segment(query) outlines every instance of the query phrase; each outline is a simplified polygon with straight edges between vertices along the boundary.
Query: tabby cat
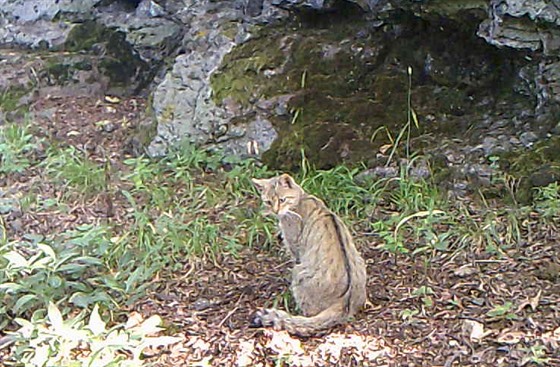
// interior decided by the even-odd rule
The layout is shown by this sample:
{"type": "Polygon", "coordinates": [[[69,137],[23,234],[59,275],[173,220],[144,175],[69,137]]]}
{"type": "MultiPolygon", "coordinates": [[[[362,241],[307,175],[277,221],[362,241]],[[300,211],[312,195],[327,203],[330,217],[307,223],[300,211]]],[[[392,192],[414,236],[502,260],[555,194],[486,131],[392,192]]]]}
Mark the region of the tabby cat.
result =
{"type": "Polygon", "coordinates": [[[320,199],[306,193],[287,173],[270,179],[253,179],[254,184],[260,193],[263,203],[278,218],[280,231],[285,245],[293,257],[295,263],[292,273],[291,290],[296,303],[303,316],[293,316],[281,310],[269,309],[258,311],[252,323],[256,326],[271,326],[276,329],[286,329],[289,333],[301,336],[308,336],[321,334],[336,325],[344,322],[355,314],[366,302],[366,271],[365,262],[356,249],[349,231],[340,218],[330,211],[320,199]]]}

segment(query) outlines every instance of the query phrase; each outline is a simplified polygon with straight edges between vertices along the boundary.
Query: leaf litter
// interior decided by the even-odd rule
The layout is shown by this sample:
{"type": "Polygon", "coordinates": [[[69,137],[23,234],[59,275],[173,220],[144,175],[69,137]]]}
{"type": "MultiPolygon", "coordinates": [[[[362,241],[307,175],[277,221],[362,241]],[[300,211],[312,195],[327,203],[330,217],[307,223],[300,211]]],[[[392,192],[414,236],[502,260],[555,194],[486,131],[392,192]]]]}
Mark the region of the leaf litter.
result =
{"type": "MultiPolygon", "coordinates": [[[[526,243],[501,251],[502,258],[492,258],[476,243],[450,256],[400,256],[397,263],[393,255],[380,249],[382,239],[368,236],[357,230],[356,238],[368,265],[368,293],[372,305],[346,325],[341,325],[325,336],[303,339],[295,338],[282,331],[248,328],[249,321],[256,308],[267,307],[288,291],[289,264],[279,252],[256,247],[241,249],[236,257],[224,256],[216,262],[185,260],[181,270],[165,271],[158,274],[148,295],[129,307],[128,327],[144,326],[155,333],[154,337],[171,337],[153,345],[145,352],[144,359],[156,366],[487,366],[560,365],[560,329],[559,238],[557,224],[544,225],[535,213],[523,228],[526,243]],[[167,330],[152,327],[160,316],[167,330]],[[430,289],[431,294],[418,291],[430,289]],[[429,267],[421,266],[428,260],[429,267]]],[[[35,110],[54,110],[54,115],[37,120],[49,138],[88,152],[90,158],[99,162],[109,160],[116,169],[124,168],[123,159],[129,156],[129,131],[141,117],[145,102],[140,98],[98,101],[86,98],[41,100],[34,106],[35,110]],[[109,133],[102,128],[110,124],[118,127],[109,133]]],[[[112,198],[111,210],[107,210],[107,198],[100,194],[87,201],[77,200],[67,211],[49,210],[22,213],[21,218],[3,218],[11,234],[23,235],[22,227],[28,233],[42,234],[65,231],[82,224],[104,223],[109,218],[116,223],[125,223],[128,205],[125,199],[112,198]]],[[[62,194],[46,182],[32,169],[25,175],[18,175],[16,179],[2,184],[1,190],[14,195],[40,186],[38,194],[44,203],[62,194]]],[[[104,327],[93,313],[90,327],[96,330],[104,327]]],[[[52,310],[53,323],[59,318],[52,310]]],[[[249,199],[246,206],[258,205],[249,199]]]]}

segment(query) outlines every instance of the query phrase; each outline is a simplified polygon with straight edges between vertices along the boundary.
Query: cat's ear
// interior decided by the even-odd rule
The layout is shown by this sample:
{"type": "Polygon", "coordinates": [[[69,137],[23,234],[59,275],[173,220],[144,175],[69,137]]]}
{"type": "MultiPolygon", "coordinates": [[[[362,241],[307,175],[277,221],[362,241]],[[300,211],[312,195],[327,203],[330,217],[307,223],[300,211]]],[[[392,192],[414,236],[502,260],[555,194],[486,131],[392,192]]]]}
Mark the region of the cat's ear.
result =
{"type": "Polygon", "coordinates": [[[267,185],[269,184],[269,180],[267,179],[257,179],[253,178],[252,181],[254,185],[259,192],[262,192],[267,185]]]}
{"type": "Polygon", "coordinates": [[[296,185],[295,181],[293,179],[290,175],[286,174],[282,174],[278,179],[278,185],[283,188],[291,189],[295,187],[296,185]]]}

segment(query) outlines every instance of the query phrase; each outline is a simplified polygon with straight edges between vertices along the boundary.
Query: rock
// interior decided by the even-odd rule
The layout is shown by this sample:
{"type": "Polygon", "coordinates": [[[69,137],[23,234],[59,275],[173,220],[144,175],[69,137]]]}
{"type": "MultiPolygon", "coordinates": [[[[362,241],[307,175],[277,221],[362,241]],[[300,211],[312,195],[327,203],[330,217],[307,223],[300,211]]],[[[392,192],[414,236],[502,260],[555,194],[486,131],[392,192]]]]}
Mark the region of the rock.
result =
{"type": "Polygon", "coordinates": [[[526,147],[530,147],[531,146],[538,140],[538,136],[534,133],[529,131],[527,131],[520,134],[519,138],[520,142],[526,147]]]}
{"type": "Polygon", "coordinates": [[[164,17],[170,14],[160,5],[156,2],[152,0],[141,0],[137,7],[135,11],[135,16],[142,18],[150,17],[154,18],[159,17],[164,17]]]}
{"type": "Polygon", "coordinates": [[[492,154],[496,151],[496,146],[498,141],[499,140],[493,137],[485,137],[482,144],[482,148],[483,150],[485,155],[488,156],[492,154]]]}
{"type": "Polygon", "coordinates": [[[520,49],[527,49],[534,51],[541,49],[547,54],[557,51],[560,45],[559,41],[560,29],[553,27],[560,25],[560,10],[553,2],[543,1],[535,1],[530,2],[518,0],[494,0],[490,2],[490,9],[489,18],[482,23],[479,28],[478,34],[490,43],[499,46],[505,46],[520,49]],[[548,23],[552,27],[546,27],[536,26],[540,22],[544,24],[548,23]]]}
{"type": "Polygon", "coordinates": [[[61,18],[82,21],[90,18],[94,6],[102,0],[85,0],[81,1],[61,0],[0,0],[0,45],[12,45],[29,48],[39,48],[43,49],[61,46],[72,28],[68,23],[61,20],[54,22],[55,18],[61,18]]]}
{"type": "MultiPolygon", "coordinates": [[[[377,154],[385,158],[394,149],[393,163],[404,156],[405,146],[446,157],[445,165],[458,169],[488,156],[506,152],[516,145],[529,146],[555,128],[560,110],[560,11],[552,1],[490,0],[447,1],[369,0],[144,0],[138,1],[0,0],[0,41],[2,45],[48,50],[38,62],[25,52],[10,54],[8,62],[0,53],[0,86],[9,89],[3,113],[47,94],[120,94],[149,93],[152,100],[143,130],[130,139],[130,151],[158,156],[182,141],[219,149],[238,156],[260,156],[269,166],[297,170],[303,150],[308,160],[319,168],[329,168],[340,163],[373,162],[377,154]],[[431,136],[442,146],[416,145],[416,137],[431,136]],[[408,121],[411,137],[394,142],[408,121]],[[410,121],[408,96],[418,121],[410,121]],[[462,149],[454,146],[454,139],[463,143],[462,149]],[[16,65],[30,65],[25,71],[16,65]]],[[[430,173],[426,166],[413,166],[410,173],[424,178],[430,173]]],[[[378,176],[396,173],[370,166],[378,176]]]]}
{"type": "Polygon", "coordinates": [[[263,0],[247,0],[245,4],[245,6],[244,10],[245,14],[250,16],[253,17],[257,16],[261,14],[262,14],[263,6],[263,0]]]}
{"type": "Polygon", "coordinates": [[[203,298],[199,298],[194,302],[192,304],[193,309],[194,309],[197,311],[202,311],[211,307],[215,305],[210,301],[207,299],[203,298]]]}
{"type": "Polygon", "coordinates": [[[219,147],[232,154],[260,153],[269,149],[277,134],[272,125],[262,113],[253,114],[243,108],[235,106],[236,102],[225,100],[221,106],[216,105],[210,80],[213,73],[219,66],[224,56],[239,42],[244,42],[251,37],[248,26],[241,21],[246,16],[242,6],[238,7],[234,2],[220,2],[219,12],[206,11],[212,2],[205,1],[196,3],[199,11],[191,13],[186,34],[184,47],[186,53],[177,57],[173,66],[153,93],[153,106],[154,117],[157,122],[157,135],[148,147],[148,153],[153,156],[163,155],[169,147],[179,141],[187,141],[195,144],[219,147]]]}
{"type": "Polygon", "coordinates": [[[147,2],[143,1],[136,10],[135,16],[122,12],[100,12],[98,19],[99,23],[110,29],[116,29],[124,34],[126,41],[144,62],[159,67],[160,63],[176,49],[180,45],[183,35],[183,31],[181,25],[173,21],[163,17],[164,11],[162,8],[161,12],[149,10],[154,9],[155,5],[144,12],[139,10],[141,6],[147,2]]]}
{"type": "Polygon", "coordinates": [[[111,133],[118,129],[118,125],[111,122],[108,123],[103,125],[102,126],[103,131],[107,133],[111,133]]]}
{"type": "Polygon", "coordinates": [[[69,60],[61,60],[59,65],[50,65],[48,72],[57,70],[63,73],[55,76],[57,83],[61,81],[60,76],[67,82],[68,72],[77,78],[94,83],[102,81],[98,86],[103,92],[117,95],[135,93],[148,84],[157,72],[166,57],[176,50],[182,39],[181,25],[172,20],[164,18],[166,13],[162,6],[154,2],[145,0],[136,9],[119,6],[123,2],[110,2],[108,6],[99,0],[72,1],[68,0],[35,0],[25,1],[0,0],[0,45],[35,49],[39,48],[54,51],[62,50],[81,53],[81,56],[69,55],[70,58],[86,58],[85,53],[95,57],[87,61],[90,68],[87,72],[75,72],[69,60]],[[103,77],[93,76],[90,69],[97,69],[103,77]]]}

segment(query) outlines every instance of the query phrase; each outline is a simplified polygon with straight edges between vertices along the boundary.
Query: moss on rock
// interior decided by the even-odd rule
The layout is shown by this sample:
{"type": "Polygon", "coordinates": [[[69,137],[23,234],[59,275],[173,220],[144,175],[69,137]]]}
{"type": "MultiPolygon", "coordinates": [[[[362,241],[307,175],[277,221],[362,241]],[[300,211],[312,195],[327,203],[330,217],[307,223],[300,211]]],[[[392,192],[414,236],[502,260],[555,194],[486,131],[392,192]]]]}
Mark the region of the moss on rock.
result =
{"type": "Polygon", "coordinates": [[[518,150],[506,153],[500,155],[501,168],[514,177],[519,180],[518,190],[517,194],[520,201],[526,203],[532,201],[533,189],[537,187],[543,187],[555,182],[560,182],[560,136],[554,136],[546,140],[541,141],[536,144],[529,150],[518,150]]]}
{"type": "MultiPolygon", "coordinates": [[[[146,82],[148,66],[145,62],[141,60],[133,48],[126,40],[125,34],[117,30],[108,28],[93,21],[87,21],[83,23],[75,26],[70,32],[64,46],[64,50],[72,52],[89,51],[95,50],[94,46],[99,45],[97,52],[101,53],[98,63],[99,70],[108,78],[110,91],[111,93],[122,94],[132,93],[144,86],[146,82]]],[[[52,71],[58,71],[58,74],[64,75],[65,71],[60,65],[52,71]]],[[[77,64],[73,66],[78,69],[82,64],[77,64]]]]}
{"type": "Polygon", "coordinates": [[[458,119],[470,111],[476,100],[481,100],[495,84],[507,86],[512,83],[504,77],[510,69],[506,54],[495,50],[474,37],[466,42],[448,42],[453,27],[447,24],[445,29],[428,29],[429,25],[417,19],[406,23],[410,26],[396,39],[387,39],[387,32],[372,31],[367,22],[357,20],[350,22],[335,22],[317,27],[295,24],[272,28],[262,28],[256,37],[234,48],[224,59],[222,65],[211,77],[214,101],[219,105],[226,99],[235,101],[247,109],[251,109],[255,103],[283,95],[291,96],[287,105],[288,114],[277,115],[274,111],[268,111],[278,133],[278,138],[263,158],[268,165],[278,168],[298,168],[302,149],[311,163],[321,168],[330,167],[344,161],[349,163],[367,161],[380,147],[393,141],[409,120],[408,99],[412,97],[412,104],[419,116],[440,115],[444,124],[420,124],[411,128],[411,138],[424,133],[460,135],[470,127],[458,119]],[[504,74],[486,72],[497,65],[506,65],[504,74]],[[412,67],[413,73],[411,80],[407,74],[408,67],[412,67]]]}

